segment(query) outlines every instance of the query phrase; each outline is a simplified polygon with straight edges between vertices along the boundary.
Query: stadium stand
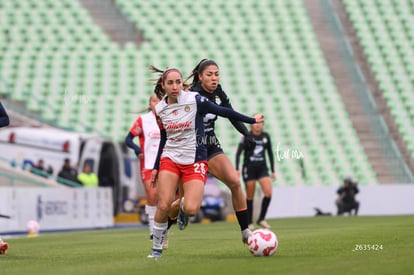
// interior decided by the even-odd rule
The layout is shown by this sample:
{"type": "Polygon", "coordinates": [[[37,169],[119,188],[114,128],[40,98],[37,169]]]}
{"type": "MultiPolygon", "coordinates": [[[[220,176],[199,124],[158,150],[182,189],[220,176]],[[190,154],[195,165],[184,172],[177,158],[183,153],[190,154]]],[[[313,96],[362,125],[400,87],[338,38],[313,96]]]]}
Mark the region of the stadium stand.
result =
{"type": "Polygon", "coordinates": [[[404,1],[365,1],[345,0],[344,4],[352,22],[369,63],[373,71],[382,93],[387,102],[388,107],[411,154],[414,158],[414,142],[412,138],[414,131],[414,110],[412,106],[414,82],[414,66],[413,62],[414,52],[414,34],[412,30],[412,15],[414,11],[414,1],[410,0],[404,1]]]}
{"type": "MultiPolygon", "coordinates": [[[[266,129],[271,130],[276,160],[282,156],[288,157],[276,162],[279,177],[278,184],[340,184],[344,175],[351,174],[363,184],[376,183],[376,178],[352,126],[325,62],[301,0],[267,1],[190,1],[155,1],[115,0],[121,11],[144,34],[145,42],[139,45],[131,44],[121,47],[108,38],[78,1],[67,0],[59,1],[21,1],[5,0],[0,3],[0,79],[7,84],[8,93],[13,100],[25,102],[30,110],[40,112],[45,119],[54,120],[61,126],[81,130],[81,124],[86,124],[115,139],[121,140],[132,123],[136,112],[145,108],[153,86],[146,81],[154,77],[145,69],[151,64],[161,67],[174,66],[188,74],[200,59],[207,57],[217,61],[221,69],[221,83],[230,96],[234,107],[244,113],[264,112],[266,119],[266,129]],[[306,170],[306,178],[301,169],[301,163],[292,154],[295,150],[303,153],[303,163],[306,170]]],[[[241,136],[222,118],[219,122],[218,134],[228,155],[232,155],[241,136]]]]}
{"type": "Polygon", "coordinates": [[[38,187],[46,187],[61,188],[66,186],[57,183],[54,179],[48,179],[34,175],[31,173],[26,173],[23,170],[12,167],[6,162],[5,163],[1,157],[0,160],[0,187],[8,186],[19,187],[23,186],[38,187]]]}

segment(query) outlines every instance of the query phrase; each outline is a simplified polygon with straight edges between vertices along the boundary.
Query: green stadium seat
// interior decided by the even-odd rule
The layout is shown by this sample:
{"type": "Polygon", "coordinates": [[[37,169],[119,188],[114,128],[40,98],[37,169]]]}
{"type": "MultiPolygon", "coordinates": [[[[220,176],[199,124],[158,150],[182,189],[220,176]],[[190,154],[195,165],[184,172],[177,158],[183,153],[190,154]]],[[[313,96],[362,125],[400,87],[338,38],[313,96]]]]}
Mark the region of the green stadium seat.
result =
{"type": "MultiPolygon", "coordinates": [[[[304,6],[301,0],[223,2],[217,1],[203,2],[166,0],[161,2],[130,0],[114,0],[122,13],[142,31],[147,42],[138,46],[130,43],[121,48],[112,42],[95,23],[89,14],[78,1],[37,1],[33,0],[23,1],[4,0],[0,4],[6,15],[2,20],[8,25],[17,26],[12,35],[14,46],[11,50],[0,38],[0,78],[11,81],[12,96],[17,100],[24,99],[23,91],[29,90],[31,97],[42,99],[49,98],[60,110],[55,112],[57,121],[64,127],[71,127],[73,121],[85,121],[109,136],[123,139],[131,124],[130,115],[117,109],[136,111],[146,107],[153,87],[147,80],[154,77],[146,69],[151,64],[161,67],[178,66],[186,76],[201,58],[207,57],[217,60],[221,69],[221,82],[236,109],[248,113],[253,109],[275,119],[266,122],[266,128],[275,133],[274,148],[278,142],[300,146],[306,144],[313,145],[304,163],[308,166],[308,179],[303,179],[297,163],[292,161],[277,162],[278,169],[281,173],[280,184],[336,184],[343,177],[339,164],[331,165],[331,158],[351,161],[364,153],[353,130],[331,77],[304,6]],[[77,95],[88,94],[97,100],[88,108],[79,102],[65,103],[62,94],[67,88],[77,95]],[[326,133],[333,137],[342,137],[345,149],[338,149],[334,140],[323,138],[326,133]],[[319,161],[319,146],[326,144],[327,157],[319,161]],[[27,63],[22,63],[22,53],[27,52],[27,41],[31,44],[31,54],[27,56],[27,63]],[[183,16],[167,17],[166,7],[183,16]],[[40,64],[45,65],[40,79],[36,73],[40,64]],[[205,12],[213,17],[211,21],[202,16],[205,12]],[[328,110],[325,116],[319,115],[319,110],[328,110]],[[207,40],[210,48],[203,47],[207,40]],[[19,84],[20,79],[26,79],[25,83],[19,84]]],[[[240,136],[223,118],[218,129],[223,147],[230,152],[236,147],[240,136]]],[[[375,177],[367,159],[358,160],[365,169],[362,173],[357,167],[348,167],[347,172],[360,175],[368,181],[375,182],[375,177]]],[[[363,27],[364,18],[361,12],[353,20],[363,27]]],[[[28,107],[35,111],[42,108],[33,101],[28,107]]],[[[381,54],[371,42],[373,49],[371,59],[381,54]]],[[[52,112],[44,112],[45,119],[55,119],[52,112]]],[[[354,8],[359,5],[352,2],[345,5],[354,8]]]]}

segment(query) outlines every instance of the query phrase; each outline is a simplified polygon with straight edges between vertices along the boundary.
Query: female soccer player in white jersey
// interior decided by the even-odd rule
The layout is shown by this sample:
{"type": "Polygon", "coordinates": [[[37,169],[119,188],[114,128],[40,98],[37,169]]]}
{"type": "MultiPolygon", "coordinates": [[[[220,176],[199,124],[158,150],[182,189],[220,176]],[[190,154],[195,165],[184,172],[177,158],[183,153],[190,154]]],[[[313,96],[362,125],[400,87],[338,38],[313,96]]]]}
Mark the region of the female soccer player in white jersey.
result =
{"type": "Polygon", "coordinates": [[[153,233],[154,217],[156,210],[157,199],[156,196],[156,188],[151,183],[151,173],[154,166],[155,159],[157,154],[160,140],[160,131],[155,116],[155,107],[159,100],[156,94],[151,94],[149,101],[148,113],[138,117],[134,123],[125,139],[125,142],[128,147],[134,150],[135,154],[140,160],[140,168],[141,178],[145,189],[147,202],[145,206],[145,212],[148,216],[150,236],[151,240],[153,233]],[[134,137],[139,137],[139,142],[140,146],[137,146],[133,141],[134,137]]]}
{"type": "Polygon", "coordinates": [[[157,258],[161,256],[163,238],[166,233],[168,224],[168,212],[175,197],[176,190],[180,180],[182,181],[184,194],[180,208],[187,216],[194,216],[198,211],[202,201],[204,185],[208,168],[207,163],[207,151],[205,143],[203,118],[206,113],[210,113],[230,118],[252,124],[263,121],[263,115],[258,114],[253,118],[240,114],[229,108],[220,107],[212,103],[207,99],[195,93],[183,91],[183,78],[181,72],[177,69],[173,68],[163,71],[153,68],[157,72],[162,73],[158,81],[155,91],[158,96],[163,98],[155,108],[157,119],[161,132],[161,140],[158,154],[153,171],[152,181],[155,185],[157,177],[158,201],[154,224],[153,248],[149,258],[157,258]]]}

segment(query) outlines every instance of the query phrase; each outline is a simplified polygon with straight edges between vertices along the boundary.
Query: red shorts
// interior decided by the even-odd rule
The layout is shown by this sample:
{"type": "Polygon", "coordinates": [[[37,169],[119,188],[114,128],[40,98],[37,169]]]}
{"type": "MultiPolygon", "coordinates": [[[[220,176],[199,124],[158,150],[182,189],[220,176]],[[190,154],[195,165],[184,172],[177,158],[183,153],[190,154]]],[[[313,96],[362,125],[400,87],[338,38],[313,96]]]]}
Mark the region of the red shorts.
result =
{"type": "Polygon", "coordinates": [[[182,180],[183,184],[191,180],[199,180],[205,183],[207,178],[207,172],[208,168],[207,161],[203,160],[192,164],[187,165],[179,164],[174,163],[171,159],[167,158],[162,158],[160,161],[160,165],[159,172],[164,170],[172,172],[179,176],[182,180]]]}
{"type": "Polygon", "coordinates": [[[141,178],[143,182],[148,181],[152,180],[151,179],[152,171],[151,169],[142,169],[141,172],[141,178]]]}

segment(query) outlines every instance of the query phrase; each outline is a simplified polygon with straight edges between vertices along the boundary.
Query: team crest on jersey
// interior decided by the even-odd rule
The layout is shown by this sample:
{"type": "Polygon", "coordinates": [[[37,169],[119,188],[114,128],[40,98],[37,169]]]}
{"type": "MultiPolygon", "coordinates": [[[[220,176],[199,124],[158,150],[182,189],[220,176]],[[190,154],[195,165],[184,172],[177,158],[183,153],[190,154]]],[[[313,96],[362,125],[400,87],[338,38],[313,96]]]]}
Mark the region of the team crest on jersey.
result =
{"type": "Polygon", "coordinates": [[[215,100],[215,101],[217,105],[221,105],[221,101],[218,95],[217,97],[216,95],[215,100]]]}
{"type": "Polygon", "coordinates": [[[268,141],[266,137],[264,138],[263,139],[263,143],[267,143],[268,141]]]}
{"type": "Polygon", "coordinates": [[[187,104],[184,108],[185,111],[188,112],[190,111],[190,106],[188,105],[187,104]]]}
{"type": "Polygon", "coordinates": [[[162,122],[160,117],[158,115],[156,118],[156,121],[159,127],[162,127],[162,122]]]}

